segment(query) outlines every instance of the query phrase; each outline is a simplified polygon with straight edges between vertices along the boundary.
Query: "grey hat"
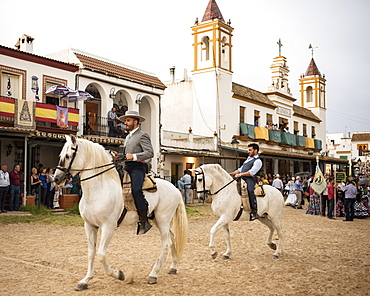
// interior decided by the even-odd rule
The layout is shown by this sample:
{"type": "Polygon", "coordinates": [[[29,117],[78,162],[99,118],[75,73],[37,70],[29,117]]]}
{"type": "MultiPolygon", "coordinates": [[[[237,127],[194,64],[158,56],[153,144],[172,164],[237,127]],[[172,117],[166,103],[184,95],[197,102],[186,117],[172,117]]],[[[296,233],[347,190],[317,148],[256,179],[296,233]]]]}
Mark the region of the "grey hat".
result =
{"type": "Polygon", "coordinates": [[[124,120],[128,117],[134,118],[138,118],[140,122],[141,122],[145,121],[145,117],[141,116],[138,111],[125,111],[127,112],[123,115],[119,117],[119,120],[123,122],[124,122],[124,120]]]}

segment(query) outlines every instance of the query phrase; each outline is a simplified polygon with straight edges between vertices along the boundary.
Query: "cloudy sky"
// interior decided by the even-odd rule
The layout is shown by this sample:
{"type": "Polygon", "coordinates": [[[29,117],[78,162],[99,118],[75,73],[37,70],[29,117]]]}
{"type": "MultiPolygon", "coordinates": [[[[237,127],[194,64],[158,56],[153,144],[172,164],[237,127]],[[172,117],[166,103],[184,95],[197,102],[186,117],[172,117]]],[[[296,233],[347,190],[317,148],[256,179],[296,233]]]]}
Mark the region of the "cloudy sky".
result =
{"type": "MultiPolygon", "coordinates": [[[[263,92],[266,91],[271,79],[270,67],[274,57],[278,56],[277,42],[280,37],[283,44],[282,53],[287,59],[290,70],[289,81],[291,90],[295,98],[299,99],[298,86],[299,75],[306,71],[311,58],[311,52],[308,48],[310,43],[315,47],[314,58],[321,73],[326,74],[328,107],[327,116],[327,132],[343,132],[370,131],[370,101],[368,77],[370,45],[370,0],[313,0],[309,1],[297,0],[216,0],[226,21],[231,19],[231,25],[234,29],[233,46],[233,81],[263,92]]],[[[163,81],[169,80],[169,68],[175,65],[177,78],[181,78],[184,67],[190,72],[192,68],[192,41],[191,28],[197,16],[201,20],[209,0],[111,0],[99,1],[71,0],[57,1],[35,0],[0,0],[1,21],[0,32],[0,44],[12,48],[23,33],[34,37],[34,53],[44,55],[72,47],[154,73],[163,81]]]]}

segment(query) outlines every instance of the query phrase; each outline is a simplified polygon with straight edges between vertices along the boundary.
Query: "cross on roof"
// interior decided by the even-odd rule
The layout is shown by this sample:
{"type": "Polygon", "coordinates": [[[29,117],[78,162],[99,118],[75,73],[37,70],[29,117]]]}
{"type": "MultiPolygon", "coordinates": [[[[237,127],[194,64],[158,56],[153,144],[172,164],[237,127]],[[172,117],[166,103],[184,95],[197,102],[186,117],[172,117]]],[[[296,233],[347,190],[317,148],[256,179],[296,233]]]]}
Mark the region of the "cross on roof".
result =
{"type": "Polygon", "coordinates": [[[279,56],[281,56],[281,47],[284,45],[281,43],[281,39],[279,37],[279,42],[277,42],[277,43],[279,47],[279,56]]]}

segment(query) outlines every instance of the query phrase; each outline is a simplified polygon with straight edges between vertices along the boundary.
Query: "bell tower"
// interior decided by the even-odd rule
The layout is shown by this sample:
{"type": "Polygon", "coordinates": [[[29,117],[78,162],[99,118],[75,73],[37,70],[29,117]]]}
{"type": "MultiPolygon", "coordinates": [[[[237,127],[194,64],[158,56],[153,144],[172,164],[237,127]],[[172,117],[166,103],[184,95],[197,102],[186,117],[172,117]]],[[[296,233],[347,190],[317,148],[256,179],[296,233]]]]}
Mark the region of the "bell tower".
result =
{"type": "Polygon", "coordinates": [[[302,74],[299,80],[300,88],[301,106],[310,110],[318,117],[321,119],[320,129],[322,135],[318,135],[320,139],[325,139],[326,127],[326,83],[325,74],[321,74],[312,56],[309,66],[304,74],[302,74]]]}
{"type": "Polygon", "coordinates": [[[196,122],[194,124],[194,133],[199,133],[205,135],[211,133],[219,133],[222,120],[220,110],[224,111],[231,107],[232,71],[232,34],[233,30],[230,20],[226,23],[218,6],[215,0],[209,0],[208,4],[203,17],[200,22],[196,19],[194,26],[192,26],[193,44],[193,54],[194,64],[192,74],[196,96],[196,101],[194,105],[193,117],[196,122]]]}

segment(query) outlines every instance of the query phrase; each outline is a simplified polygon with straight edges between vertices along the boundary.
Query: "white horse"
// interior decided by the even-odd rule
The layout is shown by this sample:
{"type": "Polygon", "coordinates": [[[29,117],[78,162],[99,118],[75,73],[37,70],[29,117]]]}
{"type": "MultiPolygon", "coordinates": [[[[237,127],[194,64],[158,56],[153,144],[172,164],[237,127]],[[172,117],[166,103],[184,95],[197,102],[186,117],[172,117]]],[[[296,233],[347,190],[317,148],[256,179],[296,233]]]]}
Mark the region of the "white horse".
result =
{"type": "MultiPolygon", "coordinates": [[[[107,274],[119,280],[124,280],[124,275],[122,271],[111,268],[106,261],[107,248],[110,242],[120,216],[124,208],[123,195],[119,175],[112,162],[112,157],[101,145],[82,139],[77,139],[73,136],[66,136],[66,142],[61,152],[59,163],[55,176],[56,183],[61,184],[69,173],[74,174],[80,173],[81,185],[83,194],[79,206],[81,216],[84,220],[84,224],[88,242],[88,269],[86,275],[74,289],[81,290],[87,289],[88,283],[94,276],[94,258],[96,254],[97,230],[101,228],[101,237],[97,257],[104,267],[107,274]]],[[[159,229],[162,241],[162,250],[148,278],[148,283],[153,284],[157,282],[157,274],[171,248],[172,260],[168,273],[177,274],[177,264],[181,257],[187,240],[188,223],[185,208],[181,194],[171,183],[162,179],[156,179],[157,191],[150,193],[145,191],[145,197],[149,204],[149,214],[154,210],[155,217],[153,221],[159,229]],[[173,223],[173,233],[170,229],[171,219],[173,223]]],[[[138,222],[138,215],[136,211],[129,211],[120,225],[129,225],[138,222]]]]}
{"type": "MultiPolygon", "coordinates": [[[[227,249],[222,258],[228,260],[232,252],[229,229],[229,223],[237,217],[241,207],[241,197],[238,192],[236,184],[231,176],[218,164],[207,164],[193,170],[196,174],[196,185],[198,194],[202,194],[207,193],[212,196],[212,209],[215,215],[220,218],[210,230],[210,242],[209,246],[211,251],[211,255],[214,260],[218,256],[214,242],[216,233],[220,228],[224,229],[226,237],[227,249]]],[[[267,242],[268,247],[277,251],[273,254],[273,258],[277,258],[282,254],[283,232],[280,223],[280,219],[284,201],[281,193],[275,188],[268,185],[264,185],[265,197],[257,197],[258,213],[261,217],[258,220],[267,226],[270,230],[267,242]],[[278,246],[271,240],[275,229],[278,236],[278,246]]],[[[250,221],[250,216],[248,212],[243,211],[238,221],[250,221]]]]}

